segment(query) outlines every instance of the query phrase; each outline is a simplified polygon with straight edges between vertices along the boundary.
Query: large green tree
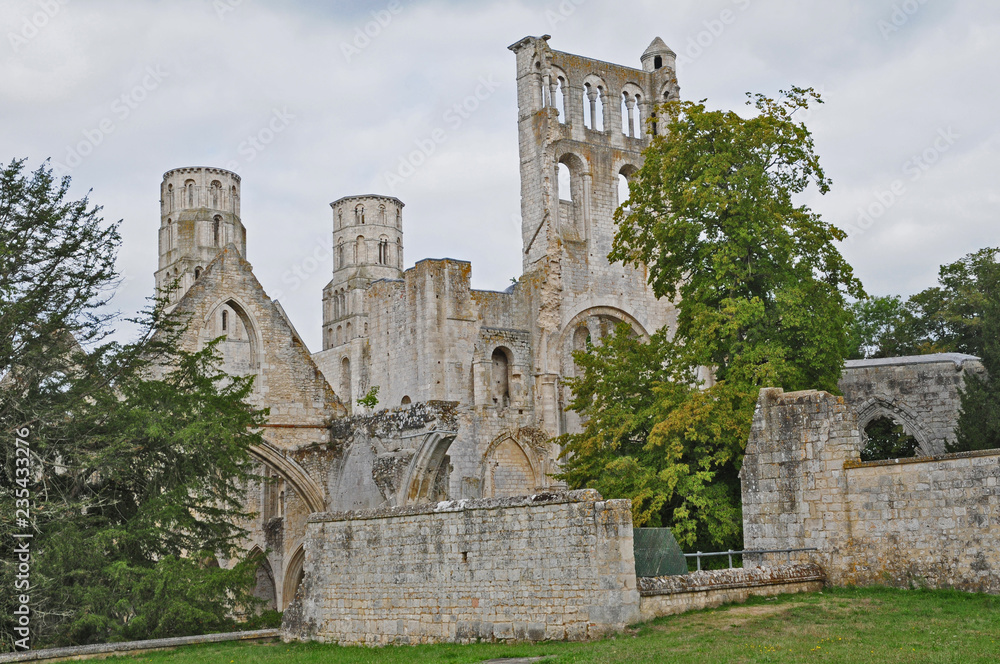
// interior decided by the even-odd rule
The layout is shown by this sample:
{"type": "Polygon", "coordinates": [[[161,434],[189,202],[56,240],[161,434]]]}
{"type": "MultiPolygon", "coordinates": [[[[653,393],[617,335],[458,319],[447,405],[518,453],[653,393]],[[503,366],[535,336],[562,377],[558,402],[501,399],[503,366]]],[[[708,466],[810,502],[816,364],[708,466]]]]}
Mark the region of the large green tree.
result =
{"type": "Polygon", "coordinates": [[[0,587],[0,639],[7,650],[19,638],[14,621],[20,593],[13,592],[16,571],[11,534],[31,532],[31,647],[186,634],[232,627],[234,614],[252,606],[253,560],[222,570],[215,560],[239,557],[243,489],[253,477],[249,447],[260,441],[259,428],[267,414],[247,403],[251,379],[223,377],[214,345],[193,353],[179,347],[185,322],[164,315],[158,303],[135,319],[142,331],[131,344],[107,340],[119,318],[106,308],[117,279],[114,267],[119,241],[118,224],[106,223],[87,199],[68,201],[69,179],[56,180],[47,165],[25,174],[23,161],[13,161],[0,172],[0,425],[4,463],[0,471],[0,587]],[[31,453],[27,465],[18,465],[17,437],[27,441],[31,453]],[[15,521],[15,505],[29,510],[28,524],[15,521]]]}
{"type": "Polygon", "coordinates": [[[751,95],[752,117],[708,109],[702,103],[670,102],[658,108],[657,131],[644,154],[646,160],[631,182],[628,204],[614,213],[618,228],[609,258],[647,270],[654,294],[677,302],[677,328],[653,336],[663,368],[636,375],[629,386],[611,377],[634,361],[644,361],[639,341],[615,338],[593,363],[577,354],[584,375],[573,383],[575,398],[572,407],[585,417],[585,432],[564,438],[567,480],[574,486],[601,485],[611,497],[639,498],[632,507],[636,525],[660,523],[674,527],[678,541],[687,546],[738,546],[740,529],[738,472],[759,387],[778,386],[791,390],[813,388],[835,391],[843,360],[850,350],[846,296],[863,297],[861,285],[833,243],[846,237],[795,198],[813,184],[824,194],[830,185],[815,153],[810,132],[793,114],[822,100],[812,90],[793,88],[777,100],[761,95],[751,95]],[[613,407],[622,389],[646,395],[643,405],[651,415],[636,420],[627,445],[600,414],[613,407]],[[619,489],[609,485],[605,475],[627,474],[619,489]]]}

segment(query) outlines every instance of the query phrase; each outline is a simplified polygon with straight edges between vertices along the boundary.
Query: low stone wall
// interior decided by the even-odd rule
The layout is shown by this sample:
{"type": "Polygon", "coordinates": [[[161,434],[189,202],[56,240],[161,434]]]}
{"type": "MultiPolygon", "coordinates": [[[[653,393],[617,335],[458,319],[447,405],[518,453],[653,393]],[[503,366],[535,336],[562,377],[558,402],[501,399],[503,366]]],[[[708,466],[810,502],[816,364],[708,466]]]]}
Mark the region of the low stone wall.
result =
{"type": "MultiPolygon", "coordinates": [[[[883,583],[901,587],[951,587],[972,591],[1000,593],[1000,450],[868,463],[860,462],[861,439],[854,412],[843,398],[813,391],[784,394],[780,389],[761,390],[741,473],[743,488],[744,539],[745,549],[818,548],[817,552],[792,554],[791,558],[821,563],[832,585],[883,583]]],[[[785,558],[785,554],[744,558],[752,565],[785,558]]]]}
{"type": "Polygon", "coordinates": [[[821,591],[825,581],[823,570],[816,564],[786,564],[763,568],[740,568],[720,570],[700,571],[684,575],[638,579],[641,620],[646,621],[661,616],[714,607],[727,603],[742,602],[753,596],[769,596],[791,593],[821,591]]]}
{"type": "Polygon", "coordinates": [[[430,505],[355,512],[314,514],[309,518],[305,546],[305,575],[300,593],[284,615],[283,638],[375,645],[394,643],[464,642],[475,640],[574,640],[590,638],[621,629],[639,619],[639,594],[636,586],[630,504],[628,500],[604,500],[594,489],[514,498],[454,501],[430,505]]]}
{"type": "Polygon", "coordinates": [[[134,656],[154,651],[167,650],[184,646],[235,641],[251,642],[264,641],[272,641],[279,638],[279,629],[265,629],[252,631],[223,633],[123,642],[54,648],[37,649],[7,653],[0,653],[0,664],[19,662],[51,662],[99,658],[105,658],[111,656],[134,656]]]}

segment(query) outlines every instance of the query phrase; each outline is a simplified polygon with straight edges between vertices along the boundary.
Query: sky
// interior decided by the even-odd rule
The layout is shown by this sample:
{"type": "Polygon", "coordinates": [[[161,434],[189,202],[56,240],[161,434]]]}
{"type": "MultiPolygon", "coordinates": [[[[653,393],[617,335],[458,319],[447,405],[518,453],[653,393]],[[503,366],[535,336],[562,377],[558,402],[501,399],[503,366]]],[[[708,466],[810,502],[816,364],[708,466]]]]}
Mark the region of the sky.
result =
{"type": "Polygon", "coordinates": [[[746,92],[774,94],[793,85],[816,88],[826,101],[805,117],[833,189],[826,196],[813,191],[803,199],[827,221],[851,233],[840,248],[871,294],[911,294],[935,284],[938,267],[985,246],[999,246],[1000,159],[1000,3],[954,0],[538,0],[321,2],[317,0],[0,0],[0,161],[27,157],[29,170],[46,160],[72,179],[72,196],[90,195],[108,221],[122,220],[119,265],[123,278],[113,304],[126,315],[136,312],[153,292],[161,175],[174,167],[213,166],[237,171],[242,179],[242,220],[247,230],[247,257],[268,294],[279,300],[311,350],[320,350],[321,292],[332,273],[330,202],[349,194],[381,193],[402,199],[406,266],[423,257],[471,260],[473,288],[503,290],[520,271],[519,192],[514,55],[506,48],[525,36],[549,34],[551,48],[639,68],[642,51],[658,35],[677,53],[681,97],[745,114],[746,92]],[[455,120],[455,104],[476,107],[455,120]]]}

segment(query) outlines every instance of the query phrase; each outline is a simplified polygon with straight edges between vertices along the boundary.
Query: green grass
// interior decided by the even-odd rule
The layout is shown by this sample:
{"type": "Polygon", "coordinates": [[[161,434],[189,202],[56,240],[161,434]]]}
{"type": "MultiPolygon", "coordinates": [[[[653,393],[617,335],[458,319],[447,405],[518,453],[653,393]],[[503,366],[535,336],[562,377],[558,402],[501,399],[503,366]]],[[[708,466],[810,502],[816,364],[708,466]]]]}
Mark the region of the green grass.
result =
{"type": "Polygon", "coordinates": [[[1000,662],[1000,597],[957,592],[872,588],[827,590],[822,593],[783,596],[657,619],[609,639],[589,643],[495,644],[408,646],[376,648],[341,647],[316,643],[224,644],[189,647],[117,660],[161,664],[247,664],[434,663],[463,664],[504,657],[552,656],[545,664],[577,662],[669,662],[701,664],[755,662],[866,662],[949,663],[1000,662]]]}

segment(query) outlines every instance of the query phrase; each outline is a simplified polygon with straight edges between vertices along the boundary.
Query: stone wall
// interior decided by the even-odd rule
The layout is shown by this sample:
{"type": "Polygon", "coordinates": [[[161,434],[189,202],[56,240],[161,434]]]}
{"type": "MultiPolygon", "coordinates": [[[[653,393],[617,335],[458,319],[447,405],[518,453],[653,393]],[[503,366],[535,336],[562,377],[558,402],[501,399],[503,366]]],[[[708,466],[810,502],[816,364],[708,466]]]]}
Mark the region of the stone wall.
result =
{"type": "Polygon", "coordinates": [[[702,571],[675,576],[638,578],[641,620],[648,621],[660,616],[677,614],[693,610],[716,607],[726,603],[743,602],[753,596],[771,596],[781,594],[818,591],[822,589],[825,579],[823,571],[817,564],[806,563],[758,567],[702,571]]]}
{"type": "Polygon", "coordinates": [[[311,639],[348,644],[467,642],[477,639],[500,640],[586,639],[622,628],[639,618],[639,595],[636,585],[629,500],[603,500],[594,489],[514,498],[444,502],[436,505],[358,512],[313,514],[309,520],[306,542],[305,576],[301,591],[284,615],[283,636],[287,639],[311,639]]]}
{"type": "MultiPolygon", "coordinates": [[[[814,560],[823,566],[830,582],[836,585],[884,583],[896,586],[954,587],[966,590],[1000,593],[1000,450],[864,463],[860,461],[861,440],[856,415],[844,398],[813,390],[785,394],[780,389],[761,390],[741,473],[743,489],[744,539],[745,549],[815,548],[819,551],[792,554],[792,560],[814,560]]],[[[785,559],[783,554],[748,557],[749,564],[785,559]]]]}
{"type": "Polygon", "coordinates": [[[944,454],[949,443],[954,442],[960,407],[960,394],[967,372],[983,372],[982,364],[976,357],[958,353],[941,353],[927,355],[847,361],[838,385],[847,403],[856,412],[860,431],[876,418],[886,416],[895,420],[918,441],[918,453],[925,455],[944,454]]]}

